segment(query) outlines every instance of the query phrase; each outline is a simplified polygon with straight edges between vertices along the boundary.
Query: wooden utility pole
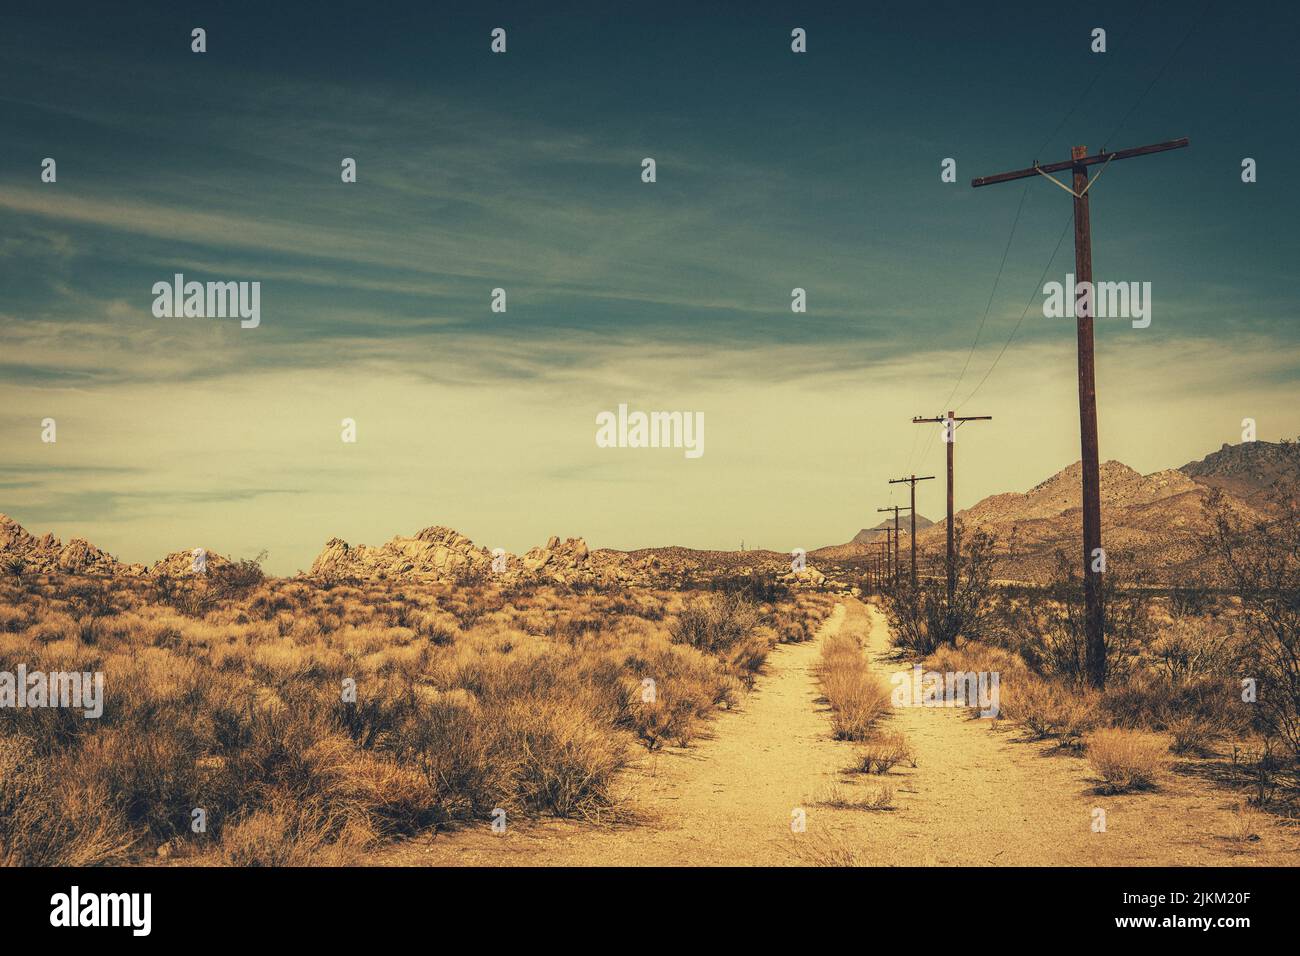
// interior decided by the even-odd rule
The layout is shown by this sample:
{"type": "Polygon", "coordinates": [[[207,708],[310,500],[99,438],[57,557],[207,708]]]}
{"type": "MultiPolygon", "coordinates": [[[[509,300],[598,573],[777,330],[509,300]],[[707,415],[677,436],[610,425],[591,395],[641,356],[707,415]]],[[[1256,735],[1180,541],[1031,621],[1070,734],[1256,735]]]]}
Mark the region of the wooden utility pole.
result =
{"type": "MultiPolygon", "coordinates": [[[[893,512],[894,516],[893,539],[893,583],[897,585],[899,573],[899,511],[907,506],[895,505],[877,509],[878,512],[893,512]]],[[[886,528],[887,534],[890,529],[886,528]]]]}
{"type": "Polygon", "coordinates": [[[946,416],[926,418],[922,417],[913,417],[913,423],[944,423],[944,441],[947,447],[947,513],[946,526],[947,562],[947,592],[949,607],[953,603],[955,592],[956,565],[954,551],[954,529],[953,525],[954,497],[954,451],[956,431],[959,422],[991,420],[991,416],[956,416],[950,409],[946,416]]]}
{"type": "Polygon", "coordinates": [[[1042,175],[1073,195],[1076,287],[1077,358],[1082,482],[1082,548],[1085,609],[1086,667],[1089,683],[1096,688],[1104,687],[1106,675],[1104,608],[1102,598],[1102,575],[1105,561],[1101,541],[1098,428],[1097,424],[1093,327],[1092,264],[1088,191],[1110,162],[1186,147],[1190,143],[1187,138],[1088,156],[1086,146],[1072,146],[1070,160],[972,179],[972,188],[1042,175]],[[1072,171],[1072,189],[1049,174],[1068,169],[1072,171]],[[1089,180],[1087,166],[1103,164],[1102,170],[1089,180]]]}
{"type": "Polygon", "coordinates": [[[911,551],[911,582],[914,589],[917,579],[916,556],[916,520],[915,487],[917,481],[933,479],[935,476],[918,477],[914,475],[898,479],[891,479],[888,483],[909,483],[910,487],[911,501],[910,505],[911,521],[910,547],[911,551]]]}

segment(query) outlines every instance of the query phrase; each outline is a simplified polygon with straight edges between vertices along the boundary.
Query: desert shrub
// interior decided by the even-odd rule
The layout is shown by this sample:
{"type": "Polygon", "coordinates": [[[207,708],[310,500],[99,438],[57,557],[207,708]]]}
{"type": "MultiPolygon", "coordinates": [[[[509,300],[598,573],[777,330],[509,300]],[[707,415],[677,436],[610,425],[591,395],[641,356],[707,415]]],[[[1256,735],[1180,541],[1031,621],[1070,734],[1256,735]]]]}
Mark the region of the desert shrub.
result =
{"type": "Polygon", "coordinates": [[[1170,682],[1182,684],[1213,676],[1229,676],[1241,673],[1245,650],[1240,639],[1227,624],[1213,619],[1181,614],[1159,631],[1149,650],[1170,682]]]}
{"type": "Polygon", "coordinates": [[[747,691],[753,688],[776,637],[765,628],[761,628],[732,647],[726,657],[726,665],[731,674],[735,675],[747,691]]]}
{"type": "Polygon", "coordinates": [[[160,588],[165,595],[165,601],[179,613],[190,618],[202,618],[217,606],[218,599],[216,592],[209,587],[206,581],[190,580],[177,580],[164,576],[160,588]]]}
{"type": "MultiPolygon", "coordinates": [[[[1275,491],[1273,513],[1245,518],[1228,506],[1221,494],[1211,495],[1206,505],[1212,528],[1201,541],[1205,554],[1215,560],[1219,574],[1240,602],[1247,649],[1251,663],[1259,671],[1259,705],[1269,721],[1269,732],[1288,742],[1294,754],[1300,757],[1300,492],[1300,488],[1279,486],[1275,491]]],[[[1300,445],[1288,441],[1283,447],[1294,462],[1300,459],[1300,445]]]]}
{"type": "Polygon", "coordinates": [[[21,554],[11,554],[4,556],[0,562],[0,570],[16,579],[21,577],[27,565],[26,559],[21,554]]]}
{"type": "Polygon", "coordinates": [[[756,569],[745,575],[717,579],[710,583],[714,589],[740,596],[751,603],[768,604],[790,599],[790,589],[771,574],[764,574],[756,569]]]}
{"type": "Polygon", "coordinates": [[[692,738],[695,723],[719,705],[734,703],[736,680],[720,669],[715,659],[692,648],[649,641],[625,657],[622,667],[637,677],[625,698],[630,704],[624,716],[626,723],[650,750],[657,750],[668,739],[684,747],[692,738]],[[647,678],[654,681],[652,693],[640,683],[647,678]]]}
{"type": "Polygon", "coordinates": [[[945,644],[923,660],[924,669],[941,673],[954,672],[982,672],[999,674],[1000,681],[1016,679],[1028,673],[1025,663],[1018,655],[1001,647],[975,642],[968,642],[956,647],[945,644]]]}
{"type": "Polygon", "coordinates": [[[250,710],[242,732],[244,745],[212,761],[213,771],[205,785],[210,827],[224,838],[225,825],[259,811],[291,806],[299,823],[314,821],[309,829],[294,830],[305,842],[338,840],[347,826],[366,824],[364,792],[354,771],[358,761],[357,752],[347,737],[331,726],[326,711],[300,701],[289,704],[267,696],[250,710]]]}
{"type": "Polygon", "coordinates": [[[594,816],[612,804],[610,789],[615,775],[626,761],[626,745],[623,739],[595,723],[590,712],[578,703],[556,700],[540,708],[527,701],[516,701],[506,707],[497,720],[508,749],[515,757],[511,771],[511,785],[515,799],[529,810],[549,812],[559,817],[594,816]]]}
{"type": "Polygon", "coordinates": [[[1292,795],[1300,784],[1293,758],[1288,759],[1289,744],[1265,735],[1247,746],[1234,745],[1232,752],[1232,767],[1239,778],[1254,791],[1249,801],[1255,806],[1265,806],[1271,803],[1280,791],[1292,795]]]}
{"type": "Polygon", "coordinates": [[[683,610],[670,630],[673,640],[708,653],[724,652],[747,637],[759,623],[759,615],[754,604],[737,593],[722,592],[692,603],[683,610]]]}
{"type": "MultiPolygon", "coordinates": [[[[1023,640],[1017,649],[1030,668],[1043,676],[1080,685],[1087,680],[1087,646],[1084,580],[1076,558],[1058,550],[1053,576],[1045,587],[1027,592],[1027,600],[1020,618],[1023,640]]],[[[1111,570],[1102,576],[1101,597],[1104,610],[1104,676],[1122,681],[1132,669],[1134,655],[1151,640],[1152,627],[1149,615],[1149,597],[1137,577],[1127,577],[1115,569],[1129,564],[1120,553],[1111,554],[1111,570]]]]}
{"type": "Polygon", "coordinates": [[[412,624],[416,635],[436,645],[452,644],[461,633],[459,625],[455,617],[444,612],[435,611],[419,611],[414,614],[412,624]]]}
{"type": "Polygon", "coordinates": [[[1169,721],[1166,728],[1172,737],[1170,749],[1174,754],[1203,756],[1208,755],[1219,734],[1216,728],[1191,715],[1179,715],[1169,721]]]}
{"type": "Polygon", "coordinates": [[[220,850],[222,862],[232,866],[340,866],[355,863],[359,854],[374,838],[361,820],[322,818],[315,808],[295,806],[281,801],[272,807],[256,809],[225,828],[221,837],[220,850]]]}
{"type": "Polygon", "coordinates": [[[424,776],[416,770],[385,757],[362,753],[352,764],[357,796],[376,835],[388,836],[417,833],[438,823],[439,811],[435,793],[424,776]]]}
{"type": "Polygon", "coordinates": [[[960,523],[954,524],[955,585],[952,600],[948,597],[945,561],[939,561],[939,574],[934,577],[920,577],[914,585],[906,574],[900,577],[897,584],[886,587],[884,608],[894,642],[900,650],[920,656],[928,655],[942,644],[954,645],[959,637],[976,641],[982,636],[994,603],[991,582],[995,541],[992,535],[980,528],[968,536],[960,523]]]}
{"type": "Polygon", "coordinates": [[[207,576],[207,585],[216,600],[228,600],[242,598],[261,585],[264,580],[264,573],[261,565],[266,556],[266,552],[262,551],[256,557],[228,563],[212,569],[207,576]]]}
{"type": "Polygon", "coordinates": [[[1228,820],[1226,832],[1221,835],[1231,842],[1244,845],[1260,842],[1265,834],[1269,833],[1275,825],[1269,815],[1245,802],[1237,802],[1228,820]]]}
{"type": "Polygon", "coordinates": [[[813,639],[813,630],[806,618],[800,618],[781,625],[779,635],[780,643],[800,643],[813,639]]]}
{"type": "Polygon", "coordinates": [[[858,768],[861,772],[872,774],[886,774],[894,766],[901,762],[910,762],[915,767],[914,753],[905,736],[899,732],[878,733],[866,741],[866,745],[860,753],[860,762],[858,768]]]}
{"type": "Polygon", "coordinates": [[[653,702],[645,702],[633,713],[632,726],[641,742],[652,752],[661,748],[665,742],[670,740],[686,747],[692,739],[692,725],[696,718],[696,707],[691,698],[672,693],[658,695],[653,702]]]}
{"type": "Polygon", "coordinates": [[[1176,618],[1188,616],[1195,617],[1203,617],[1216,611],[1218,607],[1218,597],[1202,580],[1195,579],[1179,582],[1171,587],[1169,595],[1170,612],[1176,618]]]}
{"type": "Polygon", "coordinates": [[[116,613],[121,609],[116,601],[112,588],[105,581],[95,578],[81,578],[68,582],[62,596],[78,617],[103,617],[116,613]]]}
{"type": "Polygon", "coordinates": [[[833,786],[814,800],[815,804],[819,806],[846,810],[885,811],[894,809],[894,789],[888,784],[882,784],[873,792],[861,797],[843,787],[833,786]]]}
{"type": "Polygon", "coordinates": [[[251,615],[268,621],[274,620],[279,613],[291,611],[295,608],[295,603],[285,594],[277,590],[264,588],[251,596],[246,603],[247,612],[251,615]]]}
{"type": "Polygon", "coordinates": [[[856,636],[843,630],[824,641],[818,675],[823,693],[832,710],[831,720],[836,739],[861,741],[869,737],[877,720],[890,709],[890,689],[883,677],[872,671],[856,636]]]}
{"type": "Polygon", "coordinates": [[[1038,739],[1057,738],[1062,746],[1078,746],[1085,734],[1099,724],[1097,693],[1077,687],[1040,679],[1027,673],[1016,679],[1003,681],[1000,686],[1000,716],[1020,723],[1038,739]]]}
{"type": "MultiPolygon", "coordinates": [[[[43,756],[60,753],[72,747],[85,736],[93,732],[95,722],[84,718],[82,710],[69,707],[35,707],[17,708],[5,707],[0,709],[0,736],[20,736],[26,739],[35,752],[43,756]]],[[[14,671],[10,666],[5,670],[14,671]]]]}
{"type": "Polygon", "coordinates": [[[495,737],[491,723],[484,719],[481,708],[472,697],[461,693],[440,693],[417,709],[404,714],[398,725],[382,745],[399,761],[422,774],[432,792],[435,821],[440,824],[484,816],[509,797],[508,768],[494,759],[493,746],[495,737]]]}
{"type": "Polygon", "coordinates": [[[124,861],[138,841],[124,815],[97,781],[80,773],[75,761],[62,757],[42,757],[29,739],[15,735],[0,735],[0,866],[90,866],[124,861]]]}
{"type": "Polygon", "coordinates": [[[1103,781],[1102,790],[1115,793],[1154,788],[1168,765],[1168,741],[1160,735],[1121,728],[1105,728],[1092,733],[1086,740],[1086,755],[1091,766],[1103,781]]]}
{"type": "Polygon", "coordinates": [[[196,740],[174,725],[167,733],[139,733],[137,729],[109,728],[88,736],[76,755],[77,771],[100,787],[128,825],[142,836],[147,835],[153,846],[190,831],[191,809],[205,805],[203,774],[198,765],[199,753],[196,740]]]}

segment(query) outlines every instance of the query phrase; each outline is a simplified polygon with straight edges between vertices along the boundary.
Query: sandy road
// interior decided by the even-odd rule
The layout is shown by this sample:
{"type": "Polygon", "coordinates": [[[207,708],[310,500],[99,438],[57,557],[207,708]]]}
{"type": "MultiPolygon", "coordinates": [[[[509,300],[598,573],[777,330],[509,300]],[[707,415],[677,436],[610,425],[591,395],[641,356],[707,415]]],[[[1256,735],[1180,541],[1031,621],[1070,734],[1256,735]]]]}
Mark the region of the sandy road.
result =
{"type": "Polygon", "coordinates": [[[917,767],[897,766],[884,778],[851,772],[856,745],[834,741],[814,673],[824,637],[847,627],[861,637],[874,666],[886,675],[902,667],[888,660],[888,632],[877,609],[848,598],[827,618],[814,641],[774,648],[761,681],[738,710],[718,714],[708,737],[691,746],[641,756],[623,776],[630,804],[643,820],[635,826],[605,827],[562,821],[513,826],[504,834],[492,834],[488,827],[406,842],[377,853],[370,861],[382,865],[745,865],[836,864],[887,865],[1187,865],[1266,863],[1296,865],[1296,837],[1272,826],[1260,840],[1245,844],[1229,840],[1237,794],[1177,774],[1158,793],[1099,797],[1086,761],[954,709],[898,708],[885,721],[887,728],[904,732],[916,751],[917,767]],[[878,793],[883,785],[893,789],[893,810],[829,807],[831,797],[855,802],[878,793]],[[1106,811],[1106,832],[1093,832],[1094,809],[1106,811]],[[792,811],[805,814],[806,831],[791,832],[792,811]]]}

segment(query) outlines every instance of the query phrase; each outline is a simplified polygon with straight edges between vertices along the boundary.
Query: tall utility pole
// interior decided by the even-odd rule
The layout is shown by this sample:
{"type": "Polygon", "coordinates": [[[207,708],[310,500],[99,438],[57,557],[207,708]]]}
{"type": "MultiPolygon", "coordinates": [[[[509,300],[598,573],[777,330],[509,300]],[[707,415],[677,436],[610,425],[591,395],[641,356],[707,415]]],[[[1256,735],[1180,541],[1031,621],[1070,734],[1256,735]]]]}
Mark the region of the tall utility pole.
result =
{"type": "Polygon", "coordinates": [[[906,506],[895,505],[877,509],[878,512],[893,512],[894,516],[893,541],[893,583],[897,585],[899,573],[899,510],[906,506]]]}
{"type": "Polygon", "coordinates": [[[949,607],[954,600],[956,568],[954,549],[953,509],[954,505],[954,451],[956,431],[959,422],[991,420],[991,416],[956,416],[950,409],[946,416],[929,418],[913,417],[913,423],[944,423],[944,432],[943,439],[947,447],[947,512],[946,527],[947,561],[947,592],[949,607]]]}
{"type": "Polygon", "coordinates": [[[977,187],[1042,175],[1073,195],[1076,288],[1078,297],[1075,307],[1078,349],[1077,363],[1082,467],[1083,571],[1085,606],[1086,668],[1090,685],[1097,688],[1104,687],[1106,676],[1104,612],[1102,600],[1102,575],[1105,561],[1101,541],[1098,432],[1096,408],[1093,320],[1092,264],[1088,191],[1110,162],[1186,147],[1190,142],[1185,138],[1138,147],[1088,156],[1086,146],[1072,146],[1070,160],[973,179],[971,185],[977,187]],[[1067,169],[1072,172],[1072,189],[1049,174],[1067,169]],[[1090,181],[1086,167],[1103,163],[1102,168],[1090,181]]]}
{"type": "Polygon", "coordinates": [[[911,532],[910,537],[911,559],[911,584],[915,589],[917,579],[916,568],[916,520],[915,487],[917,481],[933,479],[935,476],[918,477],[914,475],[898,479],[891,479],[888,483],[909,483],[911,496],[910,510],[911,514],[911,532]]]}

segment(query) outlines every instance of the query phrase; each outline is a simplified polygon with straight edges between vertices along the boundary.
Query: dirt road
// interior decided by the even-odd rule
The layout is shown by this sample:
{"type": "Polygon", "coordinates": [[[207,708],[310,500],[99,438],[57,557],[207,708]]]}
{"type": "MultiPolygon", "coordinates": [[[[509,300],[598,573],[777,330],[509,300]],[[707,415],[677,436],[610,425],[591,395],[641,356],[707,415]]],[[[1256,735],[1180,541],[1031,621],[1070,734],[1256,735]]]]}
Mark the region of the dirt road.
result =
{"type": "Polygon", "coordinates": [[[375,855],[372,862],[383,865],[1115,865],[1297,864],[1296,838],[1267,820],[1252,827],[1260,840],[1230,840],[1238,825],[1236,793],[1177,774],[1157,793],[1099,797],[1086,761],[953,709],[898,708],[885,721],[887,728],[904,732],[915,749],[917,767],[897,766],[884,777],[851,772],[857,745],[833,740],[814,672],[825,636],[845,628],[859,635],[874,666],[885,675],[903,667],[888,660],[888,632],[877,609],[848,598],[823,625],[815,641],[774,648],[761,681],[738,710],[718,714],[708,737],[689,747],[643,756],[623,776],[630,804],[643,821],[633,826],[603,827],[559,821],[509,826],[505,834],[493,834],[488,827],[409,841],[375,855]],[[893,791],[893,809],[843,808],[879,796],[882,786],[893,791]],[[1094,832],[1095,810],[1105,812],[1105,832],[1094,832]],[[791,830],[801,811],[805,830],[791,830]]]}

